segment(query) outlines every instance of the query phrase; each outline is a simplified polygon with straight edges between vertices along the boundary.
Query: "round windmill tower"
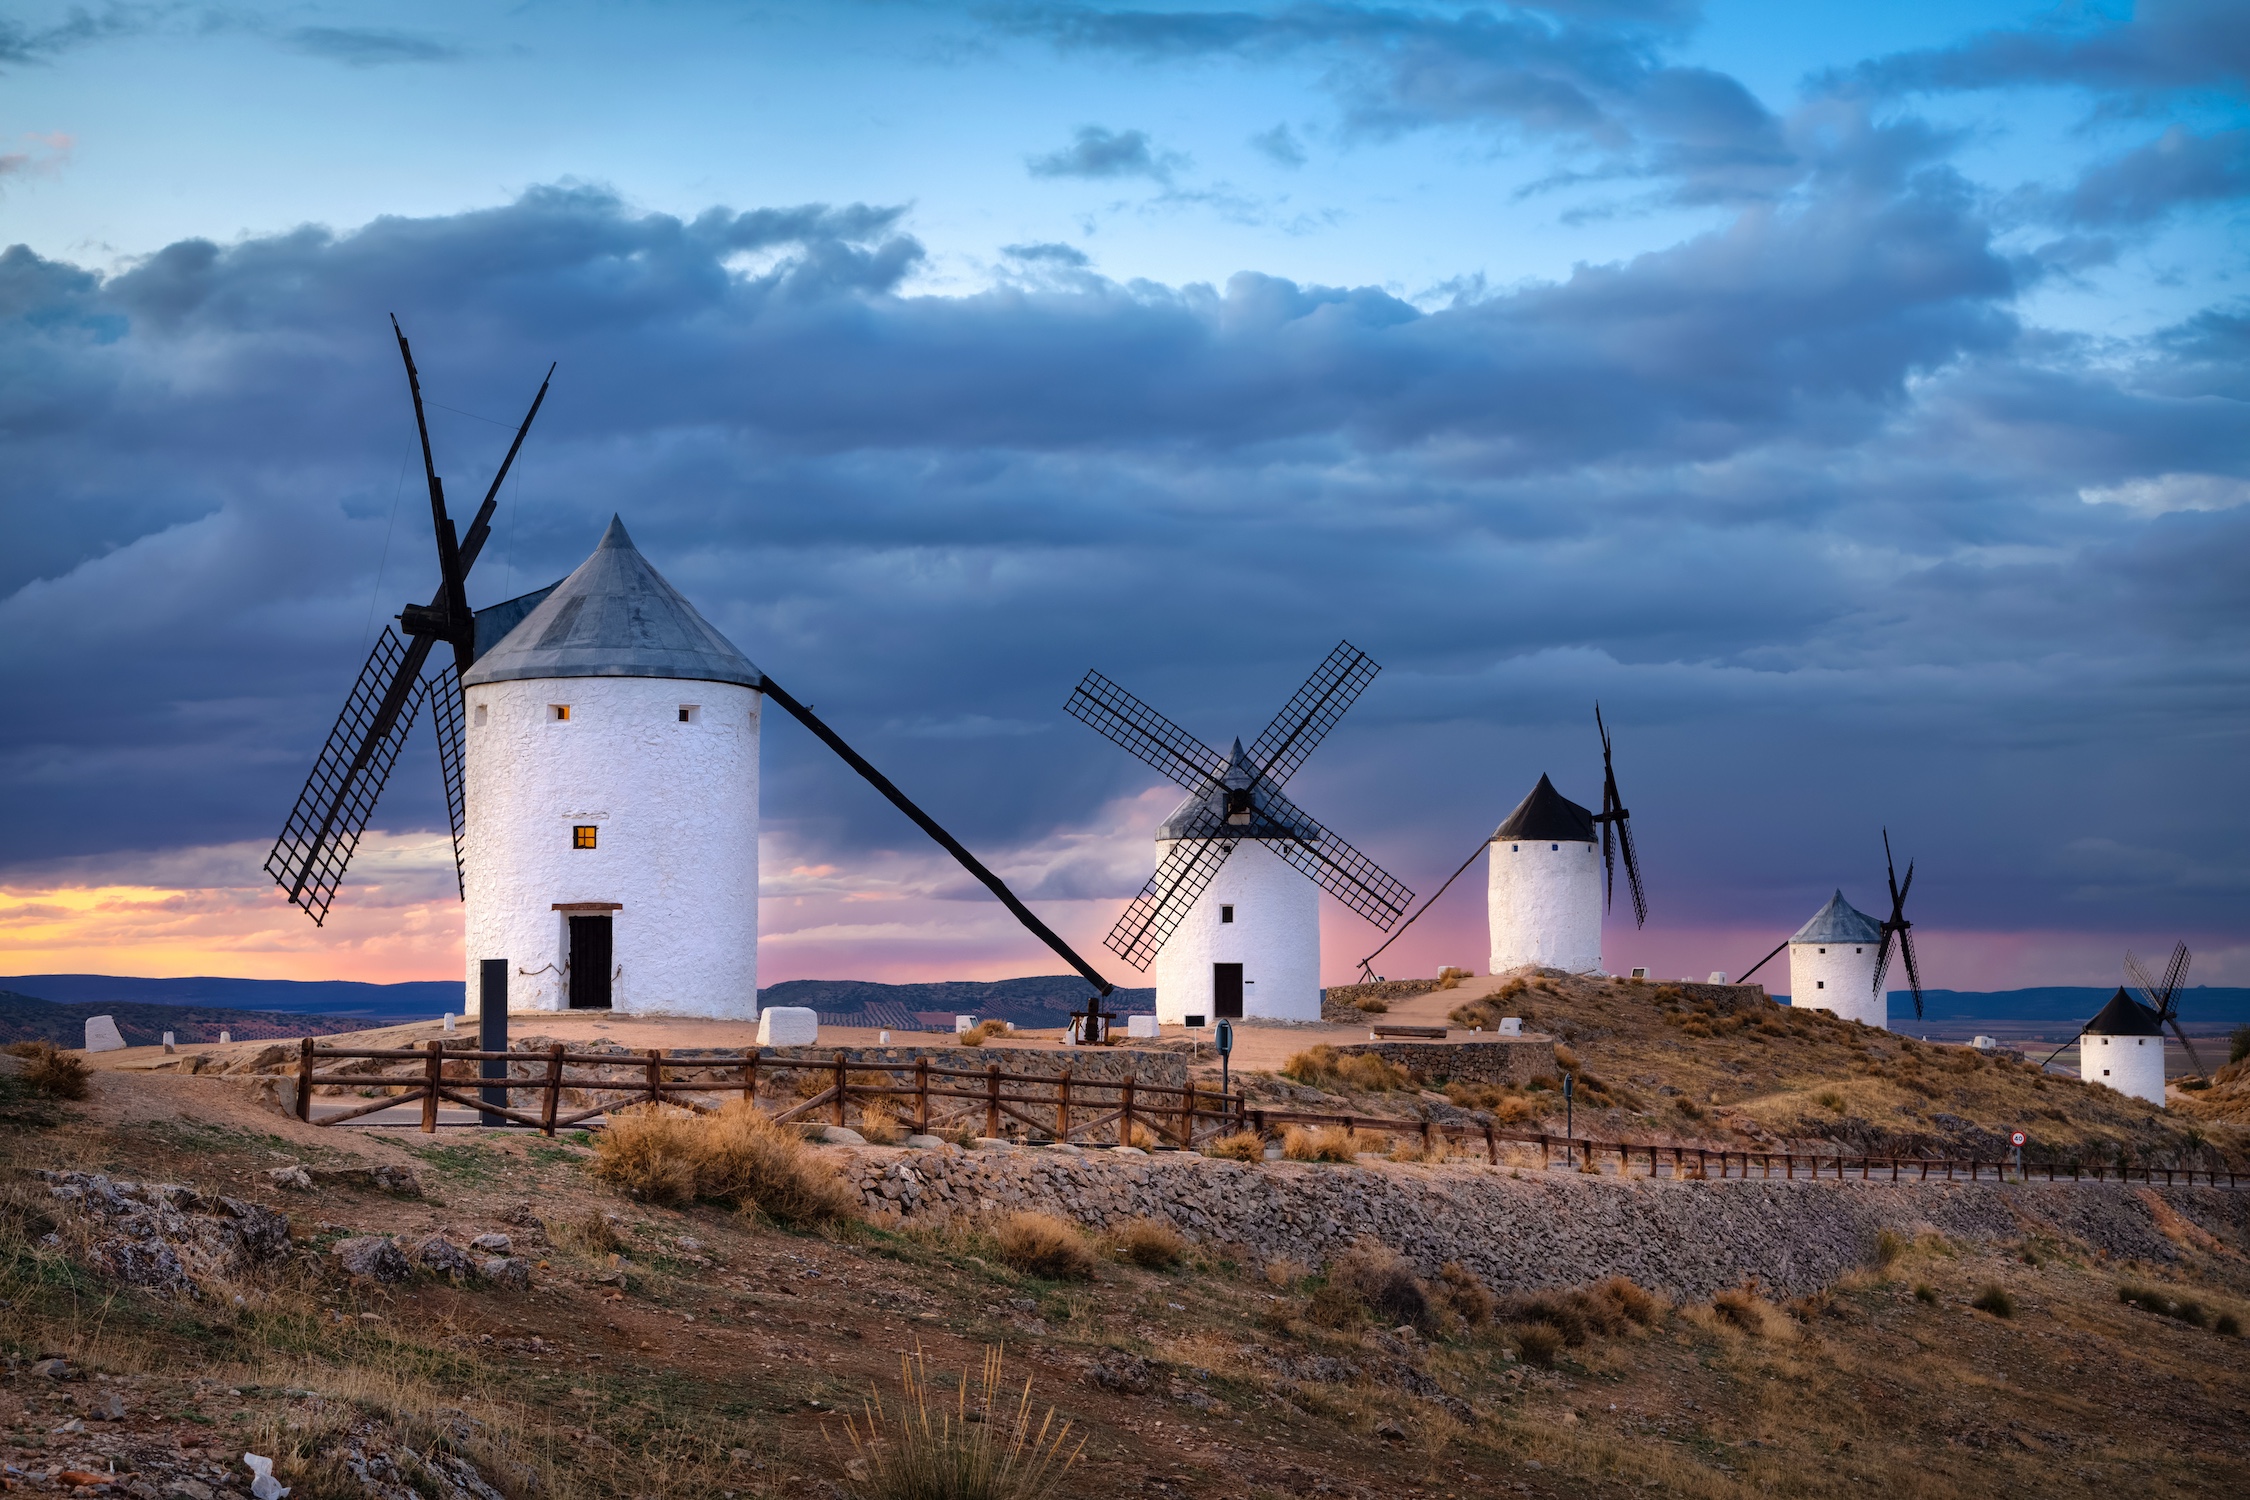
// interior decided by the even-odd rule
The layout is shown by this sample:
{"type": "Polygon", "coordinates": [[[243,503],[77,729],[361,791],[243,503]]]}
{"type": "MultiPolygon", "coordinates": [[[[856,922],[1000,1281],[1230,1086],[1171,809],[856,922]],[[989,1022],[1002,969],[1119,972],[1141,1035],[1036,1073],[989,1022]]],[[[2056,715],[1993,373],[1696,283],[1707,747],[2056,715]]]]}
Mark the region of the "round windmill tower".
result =
{"type": "Polygon", "coordinates": [[[2121,986],[2098,1014],[2085,1027],[2080,1036],[2080,1073],[2083,1081],[2103,1085],[2160,1107],[2166,1103],[2163,1020],[2157,1011],[2138,1002],[2121,986]]]}
{"type": "Polygon", "coordinates": [[[1188,789],[1189,796],[1157,830],[1157,870],[1104,941],[1136,968],[1155,966],[1157,1018],[1164,1024],[1182,1024],[1191,1016],[1318,1020],[1320,1012],[1318,892],[1325,890],[1383,929],[1403,916],[1412,892],[1285,797],[1281,788],[1379,670],[1347,641],[1338,646],[1247,751],[1237,738],[1223,756],[1099,673],[1090,671],[1065,706],[1074,715],[1188,789]]]}
{"type": "Polygon", "coordinates": [[[1599,815],[1560,795],[1545,774],[1490,837],[1488,882],[1489,972],[1495,974],[1528,965],[1588,974],[1601,970],[1602,922],[1613,894],[1617,854],[1621,851],[1638,924],[1645,921],[1646,906],[1628,820],[1614,777],[1611,740],[1596,706],[1604,763],[1603,810],[1599,815]]]}
{"type": "Polygon", "coordinates": [[[614,517],[592,556],[544,596],[463,675],[467,811],[464,858],[467,957],[509,956],[511,1009],[601,1008],[714,1017],[755,1017],[758,895],[760,672],[649,564],[614,517]]]}
{"type": "Polygon", "coordinates": [[[1880,1028],[1887,1027],[1887,998],[1879,989],[1878,969],[1883,954],[1885,933],[1881,923],[1850,905],[1839,891],[1788,940],[1791,978],[1790,1002],[1793,1007],[1823,1009],[1844,1018],[1880,1028]]]}

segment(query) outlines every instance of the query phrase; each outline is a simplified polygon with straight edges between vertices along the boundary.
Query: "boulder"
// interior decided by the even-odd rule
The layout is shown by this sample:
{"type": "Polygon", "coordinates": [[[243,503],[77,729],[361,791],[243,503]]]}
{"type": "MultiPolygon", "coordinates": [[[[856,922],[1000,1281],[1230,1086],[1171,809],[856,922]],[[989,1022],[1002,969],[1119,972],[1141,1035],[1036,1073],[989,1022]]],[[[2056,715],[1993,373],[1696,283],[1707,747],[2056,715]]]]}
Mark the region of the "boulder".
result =
{"type": "Polygon", "coordinates": [[[416,1244],[407,1252],[407,1258],[412,1265],[428,1273],[458,1280],[474,1274],[476,1266],[470,1255],[442,1235],[431,1234],[416,1244]]]}
{"type": "Polygon", "coordinates": [[[816,1044],[818,1036],[818,1016],[816,1010],[800,1007],[768,1007],[760,1010],[757,1040],[760,1047],[800,1046],[816,1044]]]}
{"type": "Polygon", "coordinates": [[[827,1144],[851,1146],[865,1146],[867,1142],[865,1137],[859,1132],[846,1127],[831,1124],[820,1128],[819,1139],[827,1144]]]}
{"type": "Polygon", "coordinates": [[[409,1280],[413,1268],[406,1256],[392,1240],[383,1236],[359,1236],[339,1241],[329,1251],[349,1275],[383,1284],[395,1284],[409,1280]]]}
{"type": "Polygon", "coordinates": [[[507,1235],[496,1233],[488,1233],[475,1237],[470,1243],[471,1248],[489,1255],[509,1255],[512,1249],[512,1242],[507,1235]]]}
{"type": "Polygon", "coordinates": [[[492,1256],[480,1261],[477,1268],[480,1275],[486,1280],[506,1290],[524,1291],[530,1288],[530,1264],[522,1258],[505,1256],[492,1256]]]}
{"type": "Polygon", "coordinates": [[[301,1164],[293,1164],[288,1166],[268,1169],[266,1175],[270,1184],[280,1191],[311,1192],[315,1186],[313,1178],[301,1164]]]}

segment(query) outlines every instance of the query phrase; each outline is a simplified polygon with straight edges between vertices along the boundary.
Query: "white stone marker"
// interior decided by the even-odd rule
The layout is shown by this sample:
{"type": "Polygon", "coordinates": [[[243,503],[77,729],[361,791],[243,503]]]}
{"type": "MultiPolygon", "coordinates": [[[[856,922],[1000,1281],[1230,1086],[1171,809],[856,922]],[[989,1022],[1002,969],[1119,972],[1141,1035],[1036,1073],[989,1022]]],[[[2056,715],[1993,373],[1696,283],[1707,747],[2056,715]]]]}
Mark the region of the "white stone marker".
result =
{"type": "Polygon", "coordinates": [[[1153,1040],[1159,1038],[1160,1032],[1158,1017],[1153,1014],[1136,1014],[1128,1017],[1128,1035],[1130,1039],[1153,1040]]]}
{"type": "Polygon", "coordinates": [[[230,1031],[222,1030],[219,1037],[219,1042],[223,1044],[230,1043],[232,1040],[230,1031]]]}
{"type": "Polygon", "coordinates": [[[1500,1019],[1498,1027],[1498,1035],[1514,1037],[1522,1035],[1522,1021],[1520,1017],[1505,1017],[1500,1019]]]}
{"type": "Polygon", "coordinates": [[[818,1016],[814,1009],[799,1007],[768,1007],[760,1011],[757,1041],[760,1046],[789,1046],[810,1045],[817,1042],[818,1016]]]}
{"type": "Polygon", "coordinates": [[[107,1015],[89,1017],[84,1024],[84,1050],[90,1052],[103,1052],[122,1049],[127,1045],[112,1017],[107,1015]]]}
{"type": "Polygon", "coordinates": [[[162,1044],[165,1054],[172,1054],[176,1052],[175,1033],[168,1031],[162,1034],[162,1044]]]}

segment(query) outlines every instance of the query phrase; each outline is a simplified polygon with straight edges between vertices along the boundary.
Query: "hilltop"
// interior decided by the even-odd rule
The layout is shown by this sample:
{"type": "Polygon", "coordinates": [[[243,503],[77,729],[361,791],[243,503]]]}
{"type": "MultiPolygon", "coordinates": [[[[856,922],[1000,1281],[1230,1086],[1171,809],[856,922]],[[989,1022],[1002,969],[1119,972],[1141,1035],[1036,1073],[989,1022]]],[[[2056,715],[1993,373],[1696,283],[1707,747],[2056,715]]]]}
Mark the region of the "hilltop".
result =
{"type": "Polygon", "coordinates": [[[168,1031],[182,1044],[216,1043],[223,1031],[243,1041],[329,1035],[360,1029],[363,1018],[265,1012],[196,1004],[60,1004],[0,989],[0,1043],[42,1040],[71,1049],[83,1045],[85,1021],[96,1015],[111,1015],[129,1046],[157,1046],[168,1031]]]}

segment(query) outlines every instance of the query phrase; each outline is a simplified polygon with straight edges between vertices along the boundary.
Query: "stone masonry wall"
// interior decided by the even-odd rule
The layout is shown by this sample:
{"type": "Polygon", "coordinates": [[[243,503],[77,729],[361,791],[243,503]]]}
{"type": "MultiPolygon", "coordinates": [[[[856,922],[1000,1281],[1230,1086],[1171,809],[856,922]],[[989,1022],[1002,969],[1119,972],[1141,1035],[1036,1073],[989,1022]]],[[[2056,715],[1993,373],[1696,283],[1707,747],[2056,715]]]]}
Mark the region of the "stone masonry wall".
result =
{"type": "Polygon", "coordinates": [[[1340,1045],[1335,1049],[1342,1054],[1372,1054],[1402,1066],[1424,1081],[1465,1081],[1522,1086],[1541,1076],[1558,1080],[1561,1072],[1555,1060],[1554,1039],[1545,1035],[1519,1038],[1486,1038],[1446,1043],[1389,1041],[1340,1045]]]}
{"type": "Polygon", "coordinates": [[[961,1152],[867,1148],[841,1153],[872,1214],[906,1219],[1036,1208],[1101,1228],[1141,1216],[1169,1221],[1192,1239],[1258,1261],[1278,1257],[1318,1266],[1364,1235],[1396,1248],[1427,1274],[1457,1260],[1499,1292],[1565,1287],[1620,1273],[1673,1296],[1706,1297],[1749,1276],[1784,1296],[1811,1291],[1867,1260],[1879,1229],[1912,1234],[1928,1227],[1965,1240],[2007,1240],[2037,1229],[2077,1239],[2108,1255],[2168,1261],[2180,1253],[2164,1227],[2175,1215],[2237,1250],[2250,1248],[2250,1191],[2109,1184],[2057,1185],[1651,1180],[1483,1166],[1245,1164],[1186,1155],[1012,1147],[961,1152]]]}

